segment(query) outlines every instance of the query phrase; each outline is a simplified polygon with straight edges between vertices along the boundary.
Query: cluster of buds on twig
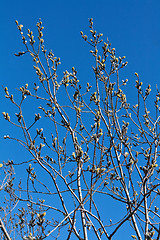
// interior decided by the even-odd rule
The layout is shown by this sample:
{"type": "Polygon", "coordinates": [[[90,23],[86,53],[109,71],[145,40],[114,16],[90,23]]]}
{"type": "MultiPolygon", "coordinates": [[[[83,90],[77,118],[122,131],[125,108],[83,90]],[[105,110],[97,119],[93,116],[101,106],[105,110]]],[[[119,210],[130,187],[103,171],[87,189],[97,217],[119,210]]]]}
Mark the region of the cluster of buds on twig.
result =
{"type": "Polygon", "coordinates": [[[28,88],[28,84],[25,84],[25,87],[21,86],[23,87],[20,87],[20,91],[22,92],[22,99],[24,100],[26,97],[27,96],[31,95],[30,91],[26,88],[28,88]]]}
{"type": "Polygon", "coordinates": [[[141,88],[143,83],[141,82],[139,82],[139,76],[137,72],[135,72],[135,74],[138,79],[137,81],[136,79],[136,85],[134,86],[138,89],[138,93],[142,94],[142,89],[141,88]]]}
{"type": "Polygon", "coordinates": [[[98,40],[104,35],[101,33],[97,34],[97,33],[93,28],[93,18],[90,18],[89,21],[90,25],[89,25],[91,36],[92,34],[93,39],[90,39],[90,43],[88,40],[88,39],[87,35],[83,35],[85,34],[81,31],[80,33],[82,37],[82,38],[93,46],[95,45],[93,44],[96,44],[103,41],[104,40],[98,40]]]}
{"type": "Polygon", "coordinates": [[[127,99],[126,101],[126,96],[120,88],[119,88],[117,92],[115,92],[115,95],[119,98],[122,103],[122,104],[126,103],[127,99]]]}
{"type": "Polygon", "coordinates": [[[151,86],[150,83],[146,89],[145,94],[145,98],[150,94],[151,90],[151,86]]]}
{"type": "Polygon", "coordinates": [[[46,212],[42,212],[44,213],[38,214],[37,215],[38,220],[37,225],[41,225],[40,226],[45,222],[45,218],[44,217],[46,214],[46,212]]]}
{"type": "Polygon", "coordinates": [[[17,19],[16,22],[15,20],[18,30],[19,30],[22,37],[23,42],[26,46],[27,41],[25,40],[25,36],[23,34],[23,30],[22,32],[23,25],[18,23],[17,19]]]}
{"type": "Polygon", "coordinates": [[[126,123],[123,119],[122,131],[122,135],[125,136],[127,133],[128,128],[129,124],[129,122],[126,123]]]}
{"type": "Polygon", "coordinates": [[[84,34],[82,31],[80,33],[82,37],[85,41],[87,40],[87,36],[85,35],[84,34]]]}
{"type": "Polygon", "coordinates": [[[44,40],[42,37],[43,37],[43,32],[42,31],[44,27],[42,26],[42,22],[40,18],[39,21],[36,26],[38,27],[38,35],[39,33],[38,38],[39,39],[41,44],[43,44],[44,40]]]}
{"type": "Polygon", "coordinates": [[[29,41],[32,46],[35,42],[34,38],[33,33],[30,29],[28,29],[28,33],[27,36],[29,37],[29,41]]]}
{"type": "Polygon", "coordinates": [[[69,83],[72,83],[72,80],[70,80],[70,75],[68,71],[65,71],[64,74],[64,78],[63,76],[62,82],[65,86],[65,87],[69,86],[69,83]]]}
{"type": "Polygon", "coordinates": [[[12,93],[11,96],[8,91],[8,88],[6,87],[5,86],[4,90],[6,94],[5,97],[11,100],[11,102],[15,103],[14,102],[12,93]]]}
{"type": "Polygon", "coordinates": [[[37,114],[35,114],[35,121],[38,121],[41,117],[39,113],[37,114]]]}
{"type": "Polygon", "coordinates": [[[29,164],[29,168],[27,169],[26,170],[29,175],[30,175],[30,179],[32,182],[33,184],[34,182],[34,181],[36,178],[37,177],[35,172],[33,172],[34,168],[30,165],[32,164],[29,164]]]}
{"type": "Polygon", "coordinates": [[[10,121],[10,117],[8,113],[2,112],[3,115],[5,120],[6,120],[10,121]]]}
{"type": "Polygon", "coordinates": [[[90,99],[90,101],[94,101],[95,104],[97,101],[97,92],[93,92],[95,93],[91,94],[90,99]]]}

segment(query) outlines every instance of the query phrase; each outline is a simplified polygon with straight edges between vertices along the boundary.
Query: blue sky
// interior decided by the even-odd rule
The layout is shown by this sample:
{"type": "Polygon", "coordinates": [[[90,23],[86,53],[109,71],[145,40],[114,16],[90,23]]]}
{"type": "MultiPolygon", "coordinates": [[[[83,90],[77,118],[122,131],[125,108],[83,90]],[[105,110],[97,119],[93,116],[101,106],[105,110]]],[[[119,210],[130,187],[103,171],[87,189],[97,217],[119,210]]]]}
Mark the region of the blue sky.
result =
{"type": "MultiPolygon", "coordinates": [[[[95,29],[104,34],[104,40],[108,37],[112,44],[112,46],[116,48],[117,54],[121,56],[125,55],[129,63],[123,72],[123,77],[129,79],[128,90],[128,99],[134,102],[135,92],[131,89],[135,84],[135,79],[134,72],[138,72],[140,77],[140,81],[143,81],[145,88],[150,83],[152,87],[152,92],[155,92],[156,83],[159,87],[160,75],[159,67],[160,45],[160,1],[156,0],[117,0],[113,1],[109,0],[75,1],[57,1],[51,0],[41,1],[43,0],[13,1],[6,0],[1,2],[0,13],[0,29],[1,33],[0,42],[1,49],[0,60],[0,85],[7,86],[11,92],[28,82],[29,84],[35,76],[32,67],[32,61],[28,61],[25,57],[17,58],[13,55],[19,51],[24,50],[19,33],[16,27],[15,20],[24,25],[24,33],[29,27],[36,34],[36,24],[39,18],[41,18],[44,26],[44,33],[45,45],[48,50],[52,49],[56,56],[61,58],[62,64],[59,71],[71,70],[73,65],[78,71],[78,76],[81,82],[91,82],[93,76],[91,66],[92,59],[89,53],[90,47],[81,39],[80,30],[88,35],[88,18],[93,18],[95,29]]],[[[8,125],[1,114],[0,119],[1,128],[0,135],[0,141],[1,157],[0,162],[15,158],[15,154],[19,158],[23,155],[23,151],[13,144],[4,142],[3,135],[14,132],[8,125]]],[[[8,105],[8,101],[2,97],[4,96],[2,87],[0,86],[0,110],[6,112],[10,110],[11,105],[8,105]]]]}

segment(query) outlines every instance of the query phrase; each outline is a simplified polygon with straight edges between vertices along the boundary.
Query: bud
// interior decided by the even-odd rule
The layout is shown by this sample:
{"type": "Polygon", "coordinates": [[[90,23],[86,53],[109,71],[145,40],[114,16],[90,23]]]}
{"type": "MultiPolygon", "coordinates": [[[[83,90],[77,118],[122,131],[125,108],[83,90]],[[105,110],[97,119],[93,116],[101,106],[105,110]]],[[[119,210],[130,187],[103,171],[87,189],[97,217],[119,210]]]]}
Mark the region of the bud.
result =
{"type": "Polygon", "coordinates": [[[139,77],[138,73],[136,71],[135,73],[136,77],[139,77]]]}

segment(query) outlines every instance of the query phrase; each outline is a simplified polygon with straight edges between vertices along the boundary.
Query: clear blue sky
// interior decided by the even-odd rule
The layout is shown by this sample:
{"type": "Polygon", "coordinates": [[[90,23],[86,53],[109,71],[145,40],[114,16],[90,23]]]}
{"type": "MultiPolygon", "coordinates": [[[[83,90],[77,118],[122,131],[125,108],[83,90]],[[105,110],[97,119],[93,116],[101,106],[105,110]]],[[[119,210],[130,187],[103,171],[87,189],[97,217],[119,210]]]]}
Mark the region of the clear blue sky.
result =
{"type": "MultiPolygon", "coordinates": [[[[40,0],[17,1],[1,1],[0,10],[0,44],[1,48],[0,57],[0,85],[8,86],[11,93],[17,88],[33,80],[33,76],[32,61],[25,61],[25,58],[16,58],[13,54],[19,51],[24,50],[19,33],[16,27],[15,20],[17,20],[24,25],[24,33],[29,27],[36,34],[36,24],[39,18],[41,18],[44,26],[44,33],[45,45],[48,50],[52,49],[56,56],[60,57],[62,64],[60,68],[62,72],[67,69],[70,70],[73,65],[78,71],[78,76],[81,82],[87,82],[92,79],[89,48],[82,39],[80,35],[80,30],[88,34],[88,18],[93,18],[95,29],[104,34],[104,40],[108,37],[112,44],[116,49],[117,53],[121,56],[125,55],[129,63],[123,72],[125,78],[129,78],[128,92],[129,98],[134,101],[134,95],[132,88],[135,84],[135,79],[134,72],[138,72],[141,80],[146,87],[150,82],[154,93],[156,84],[159,86],[160,76],[160,0],[92,0],[72,1],[60,0],[62,1],[48,0],[44,1],[40,0]]],[[[14,159],[18,152],[19,159],[23,151],[3,141],[3,135],[13,131],[3,119],[2,113],[0,116],[0,124],[1,128],[0,135],[0,148],[1,152],[0,163],[9,159],[14,159]]],[[[7,112],[11,106],[3,97],[4,95],[2,87],[0,86],[0,110],[7,112]]]]}

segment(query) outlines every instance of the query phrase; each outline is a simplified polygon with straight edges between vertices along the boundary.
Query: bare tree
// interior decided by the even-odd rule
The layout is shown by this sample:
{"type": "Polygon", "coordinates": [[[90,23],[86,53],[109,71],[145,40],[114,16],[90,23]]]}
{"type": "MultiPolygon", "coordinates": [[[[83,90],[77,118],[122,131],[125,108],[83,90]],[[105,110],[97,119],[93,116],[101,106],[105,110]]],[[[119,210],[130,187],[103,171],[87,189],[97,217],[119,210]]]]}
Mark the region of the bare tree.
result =
{"type": "MultiPolygon", "coordinates": [[[[58,77],[58,67],[61,63],[59,58],[55,57],[52,51],[47,52],[44,44],[42,20],[37,23],[38,35],[38,44],[34,39],[33,32],[28,29],[28,37],[22,32],[23,25],[16,21],[25,49],[14,55],[19,56],[29,54],[34,62],[33,66],[38,78],[37,82],[26,84],[18,89],[20,93],[20,101],[16,100],[6,87],[4,87],[5,95],[11,102],[16,110],[10,114],[3,111],[4,118],[17,129],[17,136],[7,135],[3,138],[17,141],[30,155],[18,162],[9,161],[3,166],[14,168],[15,174],[11,178],[4,190],[11,198],[15,207],[8,210],[9,215],[4,214],[5,207],[2,211],[2,218],[7,225],[7,220],[12,222],[12,227],[8,232],[11,238],[33,239],[58,238],[63,239],[116,239],[117,234],[120,229],[130,228],[128,237],[135,239],[153,239],[153,235],[158,240],[160,236],[160,216],[158,212],[160,188],[159,176],[160,170],[157,161],[159,154],[160,135],[159,130],[159,98],[160,94],[158,90],[151,108],[148,100],[151,89],[150,84],[144,91],[137,72],[135,75],[136,80],[135,91],[135,103],[128,103],[125,89],[128,79],[122,80],[119,72],[128,64],[124,57],[117,56],[116,51],[108,40],[104,42],[102,38],[103,34],[98,34],[93,27],[93,20],[89,18],[89,24],[91,39],[81,31],[81,36],[91,48],[90,52],[94,59],[95,63],[93,67],[95,78],[91,85],[78,80],[77,70],[73,67],[71,71],[65,71],[62,78],[58,77]],[[112,201],[116,201],[121,210],[118,214],[120,218],[116,223],[114,219],[116,214],[113,210],[111,218],[106,214],[105,208],[112,201]],[[34,89],[28,88],[34,83],[34,89]],[[104,208],[104,214],[100,209],[104,208]],[[33,119],[33,110],[35,114],[33,119]]],[[[5,239],[3,233],[1,239],[5,239]]]]}

